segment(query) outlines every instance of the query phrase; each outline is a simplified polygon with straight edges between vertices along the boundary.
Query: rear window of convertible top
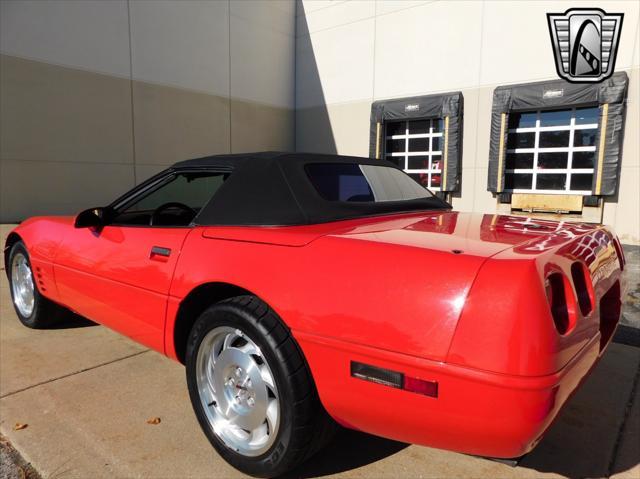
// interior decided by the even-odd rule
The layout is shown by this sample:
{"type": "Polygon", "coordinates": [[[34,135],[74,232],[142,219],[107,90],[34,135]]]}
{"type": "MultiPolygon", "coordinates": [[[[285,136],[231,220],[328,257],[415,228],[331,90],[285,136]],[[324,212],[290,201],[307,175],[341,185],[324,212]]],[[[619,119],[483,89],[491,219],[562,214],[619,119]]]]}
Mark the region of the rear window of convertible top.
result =
{"type": "Polygon", "coordinates": [[[411,200],[433,197],[432,193],[420,185],[402,171],[392,167],[385,166],[365,165],[354,163],[312,163],[305,166],[306,173],[316,190],[325,200],[347,202],[381,202],[411,200]]]}

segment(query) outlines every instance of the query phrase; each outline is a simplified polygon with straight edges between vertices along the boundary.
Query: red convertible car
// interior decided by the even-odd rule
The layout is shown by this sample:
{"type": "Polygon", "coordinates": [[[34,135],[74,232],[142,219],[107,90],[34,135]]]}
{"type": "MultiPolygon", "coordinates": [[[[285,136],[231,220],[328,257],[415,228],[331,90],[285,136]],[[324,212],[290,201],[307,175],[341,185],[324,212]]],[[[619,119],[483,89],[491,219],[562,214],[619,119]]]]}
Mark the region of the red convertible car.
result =
{"type": "Polygon", "coordinates": [[[210,157],[176,163],[107,206],[84,211],[76,217],[38,217],[23,222],[8,237],[4,254],[15,309],[24,326],[41,329],[57,321],[66,310],[77,312],[184,364],[190,397],[202,429],[220,455],[238,469],[255,476],[275,476],[288,471],[309,457],[327,441],[335,423],[392,439],[495,458],[515,458],[535,447],[565,402],[601,357],[618,324],[625,285],[623,252],[616,236],[604,226],[531,220],[521,217],[459,213],[389,162],[358,158],[308,154],[261,153],[210,157]]]}

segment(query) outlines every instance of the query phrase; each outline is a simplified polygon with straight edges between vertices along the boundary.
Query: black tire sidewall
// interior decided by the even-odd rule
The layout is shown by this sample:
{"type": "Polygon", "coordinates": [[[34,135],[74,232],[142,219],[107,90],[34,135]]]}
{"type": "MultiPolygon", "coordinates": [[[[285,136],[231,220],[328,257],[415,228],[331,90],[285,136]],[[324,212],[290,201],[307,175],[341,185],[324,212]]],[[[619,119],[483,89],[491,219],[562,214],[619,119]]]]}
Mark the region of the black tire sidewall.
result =
{"type": "Polygon", "coordinates": [[[12,246],[9,256],[8,273],[10,293],[13,307],[20,321],[27,327],[34,328],[38,326],[38,319],[41,300],[41,296],[38,290],[29,254],[23,242],[19,241],[12,246]],[[13,287],[13,259],[17,253],[22,253],[25,257],[31,271],[34,284],[34,306],[30,316],[25,316],[20,312],[15,303],[13,287]]]}
{"type": "Polygon", "coordinates": [[[189,337],[186,354],[186,374],[190,398],[198,420],[206,436],[220,455],[235,468],[248,474],[259,477],[273,477],[285,472],[288,468],[287,452],[291,443],[293,423],[293,409],[285,405],[296,403],[292,395],[292,390],[286,379],[293,371],[287,371],[287,361],[278,353],[277,344],[267,330],[246,309],[232,303],[220,303],[206,310],[195,323],[189,337]],[[239,329],[249,336],[260,348],[274,376],[280,402],[280,424],[275,442],[267,452],[255,457],[244,456],[229,448],[212,430],[200,400],[196,378],[196,362],[198,350],[202,341],[208,332],[221,325],[239,329]]]}

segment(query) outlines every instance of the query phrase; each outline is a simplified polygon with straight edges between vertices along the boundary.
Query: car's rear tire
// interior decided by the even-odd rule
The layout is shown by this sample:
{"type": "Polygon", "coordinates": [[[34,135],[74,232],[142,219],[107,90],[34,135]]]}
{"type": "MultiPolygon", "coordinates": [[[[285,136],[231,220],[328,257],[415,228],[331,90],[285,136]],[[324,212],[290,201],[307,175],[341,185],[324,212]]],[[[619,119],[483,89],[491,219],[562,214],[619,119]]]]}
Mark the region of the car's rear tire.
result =
{"type": "Polygon", "coordinates": [[[209,441],[226,461],[240,471],[258,477],[275,477],[289,471],[313,455],[330,439],[335,425],[320,403],[309,368],[297,344],[278,316],[264,302],[253,296],[238,296],[213,305],[203,312],[192,328],[186,350],[186,374],[191,401],[198,420],[209,441]]]}
{"type": "Polygon", "coordinates": [[[9,255],[9,261],[7,265],[11,296],[14,308],[21,323],[27,327],[34,329],[43,329],[49,327],[61,319],[66,310],[40,294],[35,281],[28,252],[23,242],[18,240],[11,248],[9,255]]]}

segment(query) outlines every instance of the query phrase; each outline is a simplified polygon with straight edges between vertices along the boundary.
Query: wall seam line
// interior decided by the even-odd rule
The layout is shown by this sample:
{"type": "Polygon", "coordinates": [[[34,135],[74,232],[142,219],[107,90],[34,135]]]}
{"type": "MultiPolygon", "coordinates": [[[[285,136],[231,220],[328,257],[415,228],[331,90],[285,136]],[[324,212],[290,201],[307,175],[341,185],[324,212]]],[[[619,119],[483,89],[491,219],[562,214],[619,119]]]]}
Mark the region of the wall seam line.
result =
{"type": "MultiPolygon", "coordinates": [[[[475,173],[473,176],[473,194],[471,197],[472,202],[471,211],[476,211],[476,198],[478,179],[478,174],[477,167],[479,159],[476,153],[479,151],[480,133],[480,118],[481,88],[477,86],[476,91],[477,100],[476,101],[476,116],[475,149],[474,153],[475,159],[474,165],[475,173]]],[[[482,58],[483,50],[483,40],[484,36],[483,31],[484,26],[486,2],[482,2],[480,35],[479,54],[480,58],[482,58]]],[[[480,84],[482,76],[482,61],[480,61],[478,71],[478,84],[480,84]]],[[[464,146],[463,148],[463,157],[461,160],[462,165],[464,165],[464,146]]],[[[460,173],[462,178],[462,170],[460,173]]],[[[460,196],[462,199],[462,192],[460,196]]]]}
{"type": "Polygon", "coordinates": [[[638,20],[635,33],[636,42],[635,42],[631,58],[631,63],[629,69],[630,70],[634,69],[639,67],[639,65],[634,65],[633,61],[634,61],[636,54],[637,49],[640,48],[640,42],[636,39],[638,39],[638,35],[640,35],[640,11],[638,15],[638,20]]]}
{"type": "Polygon", "coordinates": [[[374,22],[373,35],[373,50],[372,73],[372,104],[375,100],[375,90],[376,74],[375,76],[376,68],[376,49],[377,27],[377,8],[378,0],[374,0],[374,14],[373,18],[374,22]]]}
{"type": "MultiPolygon", "coordinates": [[[[334,25],[316,30],[312,31],[314,32],[306,31],[308,32],[300,35],[302,36],[310,36],[322,32],[338,28],[356,23],[365,21],[370,20],[376,16],[375,14],[372,16],[368,16],[336,25],[334,25]]],[[[435,3],[442,0],[432,0],[432,1],[402,8],[388,12],[380,14],[379,16],[383,16],[392,15],[404,11],[411,9],[422,7],[435,3]]],[[[334,6],[334,5],[327,7],[328,8],[334,6]]],[[[349,1],[354,1],[352,0],[346,0],[349,1]]],[[[315,11],[310,13],[315,13],[315,11]]],[[[336,6],[340,4],[336,4],[336,6]]]]}
{"type": "Polygon", "coordinates": [[[294,29],[293,40],[294,44],[293,53],[293,110],[294,115],[293,130],[293,151],[298,152],[297,132],[298,112],[297,98],[298,82],[297,73],[298,43],[298,39],[297,35],[298,31],[298,9],[301,2],[296,1],[294,0],[294,23],[293,25],[294,29]]]}
{"type": "Polygon", "coordinates": [[[134,186],[137,185],[136,150],[135,121],[134,95],[133,88],[133,70],[132,47],[132,30],[131,21],[130,0],[127,0],[128,37],[129,41],[129,63],[130,69],[129,73],[130,89],[130,100],[131,120],[132,142],[132,156],[133,182],[134,186]]]}
{"type": "Polygon", "coordinates": [[[231,69],[231,0],[228,0],[228,97],[229,115],[228,119],[229,123],[229,153],[233,153],[232,134],[232,112],[231,89],[232,76],[231,69]]]}
{"type": "MultiPolygon", "coordinates": [[[[344,0],[340,1],[333,1],[335,2],[331,4],[324,7],[321,7],[317,9],[312,12],[310,12],[310,14],[314,14],[316,12],[324,10],[328,8],[331,8],[341,4],[345,3],[350,0],[344,0]]],[[[297,16],[297,8],[296,10],[296,18],[297,16]]]]}

